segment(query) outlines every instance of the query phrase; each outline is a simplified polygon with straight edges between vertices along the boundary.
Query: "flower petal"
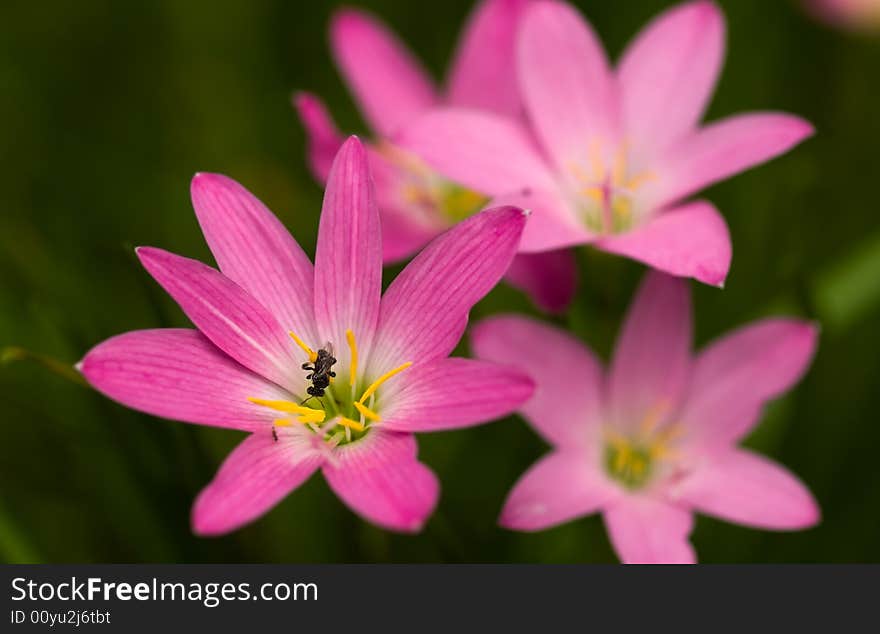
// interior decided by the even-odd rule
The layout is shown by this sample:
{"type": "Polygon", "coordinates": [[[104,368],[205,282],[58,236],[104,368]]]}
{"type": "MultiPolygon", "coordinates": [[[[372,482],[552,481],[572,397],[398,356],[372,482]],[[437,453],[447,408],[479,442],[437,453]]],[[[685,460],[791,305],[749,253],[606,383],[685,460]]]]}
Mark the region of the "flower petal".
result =
{"type": "Polygon", "coordinates": [[[129,332],[104,341],[89,351],[78,368],[93,387],[110,398],[128,407],[161,417],[193,423],[251,431],[266,428],[274,417],[272,412],[249,401],[249,397],[276,400],[290,398],[287,393],[243,367],[222,352],[198,331],[186,329],[155,329],[129,332]]]}
{"type": "Polygon", "coordinates": [[[314,270],[311,262],[302,249],[278,219],[255,197],[238,183],[222,175],[201,173],[194,177],[191,187],[193,205],[206,240],[223,275],[237,283],[274,315],[282,325],[311,340],[315,337],[313,301],[314,270]]]}
{"type": "Polygon", "coordinates": [[[550,444],[559,447],[587,448],[590,444],[591,436],[590,428],[600,424],[603,406],[603,380],[601,364],[583,343],[565,331],[524,317],[510,315],[490,318],[480,322],[472,330],[471,343],[474,354],[481,359],[508,365],[532,377],[536,387],[533,397],[519,409],[523,415],[550,444]]]}
{"type": "Polygon", "coordinates": [[[460,339],[471,307],[494,287],[508,268],[514,256],[526,219],[523,211],[512,207],[501,207],[484,211],[468,218],[432,241],[394,280],[382,298],[380,328],[370,366],[375,375],[407,362],[423,363],[448,356],[460,339]]]}
{"type": "Polygon", "coordinates": [[[192,515],[193,530],[197,535],[206,536],[221,535],[235,530],[263,515],[311,476],[323,462],[323,453],[314,445],[315,436],[301,428],[279,427],[275,430],[277,441],[268,430],[252,434],[236,447],[225,460],[212,482],[200,493],[193,506],[192,515]]]}
{"type": "Polygon", "coordinates": [[[336,63],[359,104],[363,114],[378,136],[392,138],[398,129],[414,117],[435,104],[438,98],[428,74],[391,32],[375,18],[364,12],[352,9],[343,9],[335,14],[331,24],[330,37],[336,63]]]}
{"type": "Polygon", "coordinates": [[[692,132],[698,124],[708,104],[721,68],[724,52],[725,25],[723,15],[714,2],[699,0],[675,6],[657,17],[641,32],[627,49],[619,65],[618,74],[626,136],[642,150],[661,150],[674,140],[692,132]]]}
{"type": "Polygon", "coordinates": [[[334,451],[332,459],[322,469],[329,485],[345,504],[368,521],[391,530],[410,533],[419,532],[435,507],[439,496],[439,486],[436,476],[425,466],[417,460],[417,446],[413,435],[373,430],[361,440],[341,447],[334,451]]]}
{"type": "Polygon", "coordinates": [[[149,247],[140,247],[136,250],[140,261],[157,282],[171,295],[198,329],[219,348],[248,369],[281,386],[289,389],[301,383],[301,377],[296,377],[292,370],[298,366],[292,345],[286,331],[271,313],[239,286],[214,269],[198,261],[176,255],[163,250],[149,247]]]}
{"type": "Polygon", "coordinates": [[[498,206],[507,205],[521,208],[529,212],[530,216],[519,245],[520,253],[540,253],[588,243],[596,238],[582,224],[573,217],[571,209],[557,190],[526,189],[497,196],[491,200],[490,206],[498,206]]]}
{"type": "Polygon", "coordinates": [[[315,313],[319,338],[317,345],[327,342],[340,346],[345,340],[345,331],[350,328],[355,334],[363,356],[367,359],[375,332],[381,294],[382,253],[379,217],[365,149],[356,137],[351,137],[345,143],[335,159],[328,179],[319,226],[315,262],[315,313]]]}
{"type": "Polygon", "coordinates": [[[764,404],[788,390],[799,381],[809,366],[817,347],[818,327],[814,324],[792,319],[768,319],[734,331],[705,348],[694,361],[689,396],[682,410],[681,418],[696,437],[709,444],[724,446],[736,442],[746,435],[757,421],[764,404]]]}
{"type": "Polygon", "coordinates": [[[308,156],[310,169],[318,182],[324,183],[328,176],[331,165],[344,140],[326,109],[325,105],[317,96],[301,91],[294,96],[293,103],[306,132],[308,143],[308,156]]]}
{"type": "Polygon", "coordinates": [[[532,396],[534,385],[529,376],[513,368],[493,363],[460,358],[448,358],[412,366],[382,396],[382,417],[382,428],[403,432],[426,432],[470,426],[491,421],[513,412],[532,396]]]}
{"type": "Polygon", "coordinates": [[[518,23],[528,0],[483,0],[473,11],[464,29],[449,75],[447,97],[450,104],[488,110],[503,115],[518,118],[523,114],[515,72],[511,67],[511,61],[514,57],[518,23]]]}
{"type": "Polygon", "coordinates": [[[704,201],[697,201],[662,213],[651,219],[645,224],[629,232],[599,239],[595,244],[600,249],[635,259],[663,272],[678,276],[689,277],[713,286],[723,286],[730,266],[732,249],[729,232],[725,221],[714,206],[704,201]]]}
{"type": "Polygon", "coordinates": [[[592,513],[616,499],[619,494],[615,487],[603,477],[592,461],[579,452],[554,452],[545,456],[529,468],[515,485],[506,500],[499,521],[500,525],[509,529],[529,532],[543,530],[592,513]]]}
{"type": "Polygon", "coordinates": [[[629,496],[605,511],[604,518],[612,545],[623,563],[650,563],[687,564],[696,563],[696,554],[688,539],[693,527],[693,517],[690,511],[681,509],[666,502],[643,496],[629,496]]]}
{"type": "Polygon", "coordinates": [[[505,278],[508,283],[526,293],[540,310],[553,314],[559,314],[565,311],[573,299],[577,284],[577,264],[572,250],[562,249],[537,253],[521,253],[515,257],[505,278]]]}
{"type": "Polygon", "coordinates": [[[725,451],[705,460],[692,474],[680,483],[676,489],[676,495],[679,500],[692,505],[699,511],[733,522],[766,529],[787,530],[802,529],[816,524],[820,517],[819,507],[806,486],[785,468],[761,456],[746,450],[735,449],[725,451]]]}
{"type": "Polygon", "coordinates": [[[678,406],[686,385],[691,365],[690,354],[692,331],[690,296],[688,286],[683,280],[655,272],[649,272],[645,277],[632,303],[616,346],[609,376],[609,394],[611,413],[614,423],[625,427],[639,425],[649,417],[659,423],[678,406]]]}
{"type": "Polygon", "coordinates": [[[524,128],[515,121],[492,113],[462,108],[437,108],[419,117],[401,131],[399,143],[414,153],[446,177],[469,188],[491,196],[529,188],[556,190],[554,177],[524,128]]]}
{"type": "Polygon", "coordinates": [[[754,113],[734,116],[712,124],[696,132],[671,148],[668,156],[663,163],[663,178],[657,180],[657,186],[647,185],[646,193],[657,208],[699,191],[707,186],[762,163],[786,152],[813,133],[813,128],[807,121],[791,115],[775,113],[754,113]]]}
{"type": "Polygon", "coordinates": [[[542,1],[532,3],[523,15],[518,42],[517,65],[525,108],[546,152],[552,156],[560,170],[567,170],[570,164],[588,162],[591,143],[615,143],[617,135],[614,114],[616,110],[615,82],[601,43],[590,26],[574,8],[565,3],[542,1]]]}

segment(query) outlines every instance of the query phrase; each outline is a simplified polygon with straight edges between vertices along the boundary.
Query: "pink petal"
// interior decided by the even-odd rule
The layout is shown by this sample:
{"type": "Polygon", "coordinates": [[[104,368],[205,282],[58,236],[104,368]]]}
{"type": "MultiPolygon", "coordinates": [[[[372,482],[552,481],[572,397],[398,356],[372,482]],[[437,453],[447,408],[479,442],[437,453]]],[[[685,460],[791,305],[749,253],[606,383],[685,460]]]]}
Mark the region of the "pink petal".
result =
{"type": "Polygon", "coordinates": [[[439,485],[435,475],[417,459],[417,448],[414,435],[374,430],[362,439],[337,449],[328,463],[324,465],[323,471],[329,485],[345,504],[368,521],[391,530],[410,533],[419,532],[435,507],[439,496],[439,485]]]}
{"type": "Polygon", "coordinates": [[[192,509],[192,526],[195,533],[202,536],[221,535],[235,530],[263,515],[311,476],[323,462],[323,455],[314,442],[315,436],[302,428],[280,427],[276,429],[277,442],[269,430],[254,433],[237,446],[224,462],[213,480],[198,496],[192,509]]]}
{"type": "Polygon", "coordinates": [[[304,127],[307,137],[309,166],[316,180],[322,183],[326,181],[333,160],[340,148],[344,140],[322,102],[317,96],[304,92],[300,92],[293,97],[293,104],[304,127]]]}
{"type": "Polygon", "coordinates": [[[508,283],[526,293],[540,310],[553,314],[559,314],[565,311],[572,301],[577,286],[577,263],[572,250],[561,249],[539,253],[521,253],[515,257],[505,278],[508,283]]]}
{"type": "Polygon", "coordinates": [[[274,315],[282,325],[311,340],[315,337],[313,302],[314,269],[311,262],[299,245],[276,217],[257,198],[236,182],[222,175],[201,173],[194,176],[191,187],[193,205],[207,242],[222,273],[243,288],[274,315]]]}
{"type": "Polygon", "coordinates": [[[611,503],[619,495],[615,487],[604,478],[596,467],[595,460],[580,452],[554,452],[545,456],[529,468],[515,485],[506,500],[499,521],[500,525],[509,529],[529,532],[543,530],[595,512],[605,505],[611,503]]]}
{"type": "Polygon", "coordinates": [[[366,13],[352,9],[344,9],[336,13],[331,24],[330,37],[336,63],[358,102],[364,115],[378,136],[392,138],[398,129],[423,111],[434,105],[438,99],[428,74],[391,32],[377,20],[366,13]]]}
{"type": "Polygon", "coordinates": [[[513,368],[488,362],[459,358],[448,358],[412,366],[382,396],[382,428],[403,432],[424,432],[465,427],[495,420],[516,411],[533,393],[534,383],[527,375],[513,368]]]}
{"type": "Polygon", "coordinates": [[[677,407],[687,383],[691,363],[690,354],[692,332],[690,296],[687,284],[680,279],[650,271],[645,277],[631,305],[615,349],[609,376],[609,392],[611,411],[615,424],[625,426],[637,426],[651,417],[654,424],[661,422],[677,407]]]}
{"type": "Polygon", "coordinates": [[[582,224],[573,217],[571,209],[557,190],[526,189],[497,196],[492,199],[490,206],[508,205],[518,207],[529,212],[530,217],[523,234],[519,247],[520,253],[540,253],[589,243],[596,238],[582,224]]]}
{"type": "Polygon", "coordinates": [[[350,328],[354,333],[364,358],[368,357],[377,322],[381,294],[382,254],[379,216],[364,147],[356,137],[349,137],[335,159],[328,178],[319,226],[315,262],[315,310],[319,339],[315,346],[327,341],[340,347],[345,341],[345,331],[350,328]]]}
{"type": "Polygon", "coordinates": [[[763,457],[746,450],[732,449],[706,459],[676,490],[677,497],[683,502],[691,504],[699,511],[733,522],[761,528],[781,530],[803,529],[818,523],[820,516],[818,505],[805,485],[785,468],[763,457]]]}
{"type": "Polygon", "coordinates": [[[516,37],[520,17],[527,4],[527,0],[483,0],[472,13],[462,34],[448,80],[448,100],[452,105],[468,106],[487,110],[511,117],[521,117],[522,107],[515,73],[510,61],[514,58],[516,37]]]}
{"type": "Polygon", "coordinates": [[[384,372],[405,362],[423,363],[448,356],[460,339],[471,307],[494,287],[508,268],[514,256],[526,219],[522,211],[512,207],[500,207],[481,212],[463,221],[431,242],[401,273],[391,284],[382,299],[379,333],[370,367],[374,373],[384,372]]]}
{"type": "Polygon", "coordinates": [[[491,196],[528,188],[546,189],[552,191],[557,187],[553,176],[525,129],[514,120],[487,112],[461,108],[438,108],[418,118],[402,130],[399,139],[400,144],[414,153],[446,177],[467,187],[491,196]]]}
{"type": "Polygon", "coordinates": [[[660,271],[678,276],[689,277],[713,286],[723,286],[730,266],[732,249],[729,232],[725,220],[709,202],[697,201],[662,213],[651,219],[645,224],[627,233],[601,238],[595,243],[598,248],[640,261],[660,271]]]}
{"type": "Polygon", "coordinates": [[[674,6],[658,16],[641,32],[627,49],[620,63],[618,73],[626,135],[643,151],[661,150],[671,142],[693,131],[704,113],[713,91],[723,60],[725,31],[723,15],[714,2],[698,0],[674,6]]]}
{"type": "Polygon", "coordinates": [[[136,250],[140,261],[157,282],[171,295],[198,329],[219,348],[247,368],[285,388],[302,383],[293,371],[298,365],[289,336],[273,315],[239,286],[214,269],[200,262],[151,247],[140,247],[136,250]]]}
{"type": "Polygon", "coordinates": [[[704,442],[723,446],[737,441],[747,434],[756,422],[765,403],[788,390],[799,381],[809,366],[817,347],[818,329],[815,324],[789,319],[768,319],[734,331],[710,345],[699,354],[694,363],[689,395],[681,414],[682,421],[704,442]]]}
{"type": "Polygon", "coordinates": [[[603,405],[603,380],[601,364],[583,343],[566,332],[528,318],[510,315],[490,318],[477,324],[471,333],[471,343],[474,354],[481,359],[508,365],[532,377],[536,386],[534,395],[520,410],[523,415],[548,442],[558,447],[586,448],[590,445],[592,431],[601,421],[603,405]]]}
{"type": "Polygon", "coordinates": [[[663,163],[663,177],[651,191],[650,197],[658,207],[683,198],[704,188],[709,185],[767,161],[787,151],[813,134],[813,128],[807,121],[791,115],[774,113],[754,113],[734,116],[712,124],[698,131],[674,146],[663,163]]]}
{"type": "Polygon", "coordinates": [[[184,329],[159,329],[128,332],[106,340],[89,351],[79,367],[84,376],[93,387],[110,398],[128,407],[161,417],[194,423],[245,430],[266,429],[274,417],[273,412],[248,401],[249,397],[276,400],[289,398],[289,394],[239,365],[197,331],[184,329]]]}
{"type": "Polygon", "coordinates": [[[696,563],[696,554],[688,539],[693,527],[693,517],[690,511],[684,510],[663,501],[643,496],[629,496],[605,511],[604,519],[613,547],[623,563],[632,564],[640,563],[649,564],[689,564],[696,563]]]}
{"type": "Polygon", "coordinates": [[[567,170],[571,162],[582,163],[588,160],[591,141],[606,144],[616,142],[617,133],[615,127],[616,97],[613,77],[601,43],[589,25],[575,9],[565,3],[542,1],[532,3],[523,15],[518,42],[517,65],[525,109],[545,149],[554,159],[559,170],[567,170]]]}

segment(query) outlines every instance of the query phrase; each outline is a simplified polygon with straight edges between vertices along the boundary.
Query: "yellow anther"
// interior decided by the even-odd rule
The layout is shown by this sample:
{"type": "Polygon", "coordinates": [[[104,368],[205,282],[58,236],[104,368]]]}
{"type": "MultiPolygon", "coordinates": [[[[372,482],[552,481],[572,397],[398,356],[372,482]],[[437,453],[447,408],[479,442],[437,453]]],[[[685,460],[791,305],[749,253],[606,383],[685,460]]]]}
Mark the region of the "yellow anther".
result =
{"type": "Polygon", "coordinates": [[[273,410],[303,415],[299,422],[323,422],[326,413],[322,410],[306,407],[290,401],[278,400],[268,400],[249,397],[248,400],[256,404],[267,407],[273,410]],[[303,417],[308,420],[302,420],[303,417]]]}
{"type": "Polygon", "coordinates": [[[644,172],[634,176],[627,181],[624,186],[628,191],[634,191],[643,185],[656,179],[656,177],[653,172],[644,172]]]}
{"type": "Polygon", "coordinates": [[[382,419],[377,413],[370,409],[366,406],[359,402],[354,402],[353,404],[357,411],[361,414],[366,418],[373,421],[378,421],[382,419]]]}
{"type": "Polygon", "coordinates": [[[353,332],[351,329],[347,329],[345,334],[350,350],[351,355],[350,368],[350,386],[354,387],[357,379],[358,353],[355,337],[353,332]]]}
{"type": "Polygon", "coordinates": [[[289,330],[289,334],[299,347],[306,353],[308,357],[310,362],[314,362],[317,358],[317,354],[301,339],[293,332],[289,330]]]}
{"type": "Polygon", "coordinates": [[[368,387],[359,400],[360,403],[362,404],[385,382],[392,377],[406,369],[412,365],[412,362],[406,362],[400,366],[382,375],[368,387]]]}
{"type": "Polygon", "coordinates": [[[339,417],[338,423],[343,426],[357,431],[365,431],[365,426],[358,422],[345,417],[339,417]]]}
{"type": "Polygon", "coordinates": [[[273,425],[276,426],[280,427],[285,426],[289,426],[292,424],[290,420],[291,419],[276,419],[273,421],[273,425]]]}

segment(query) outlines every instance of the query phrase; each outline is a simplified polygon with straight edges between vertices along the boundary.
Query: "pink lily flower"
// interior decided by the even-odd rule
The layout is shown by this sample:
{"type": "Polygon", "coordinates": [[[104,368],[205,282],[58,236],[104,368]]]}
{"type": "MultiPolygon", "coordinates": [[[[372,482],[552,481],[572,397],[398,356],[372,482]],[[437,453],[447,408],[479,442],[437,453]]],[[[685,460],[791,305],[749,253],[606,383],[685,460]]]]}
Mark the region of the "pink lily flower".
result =
{"type": "Polygon", "coordinates": [[[440,108],[420,118],[401,133],[398,141],[447,177],[479,192],[535,212],[523,236],[521,252],[538,252],[589,243],[603,250],[632,258],[664,272],[722,286],[731,260],[731,244],[725,220],[709,202],[680,202],[707,186],[787,151],[814,131],[810,124],[798,117],[777,113],[742,114],[698,127],[721,68],[724,46],[724,19],[714,2],[699,0],[676,6],[657,17],[633,40],[614,71],[592,28],[570,5],[546,0],[529,4],[521,20],[515,66],[530,127],[499,115],[466,108],[440,108]]]}
{"type": "Polygon", "coordinates": [[[691,314],[689,293],[685,281],[656,272],[648,274],[630,308],[607,375],[593,353],[569,334],[520,316],[501,316],[481,322],[472,333],[475,355],[531,374],[537,386],[534,395],[519,411],[554,449],[523,474],[507,498],[499,522],[511,530],[539,531],[600,510],[616,553],[626,563],[693,563],[697,559],[689,540],[695,510],[740,524],[778,530],[806,529],[819,521],[819,508],[806,487],[783,467],[736,444],[758,423],[764,404],[795,385],[807,368],[816,348],[817,328],[813,324],[791,319],[769,319],[744,327],[712,343],[695,357],[691,353],[691,314]],[[540,341],[542,362],[537,372],[531,352],[540,341]]]}
{"type": "Polygon", "coordinates": [[[418,532],[437,503],[439,488],[435,475],[418,460],[414,432],[459,428],[487,421],[510,412],[531,395],[532,381],[520,372],[487,362],[448,357],[462,335],[470,308],[498,282],[512,259],[525,222],[523,211],[506,206],[478,214],[432,241],[381,295],[381,230],[364,148],[354,136],[344,144],[330,169],[320,222],[314,266],[276,217],[241,185],[219,174],[197,174],[192,183],[193,204],[204,235],[220,269],[155,248],[139,248],[137,254],[147,270],[176,301],[197,328],[134,331],[109,339],[91,350],[78,367],[93,387],[122,404],[160,417],[245,431],[250,434],[226,459],[213,481],[199,495],[192,512],[193,531],[203,536],[227,533],[261,516],[320,468],[333,492],[352,510],[377,525],[402,532],[418,532]]]}
{"type": "MultiPolygon", "coordinates": [[[[477,5],[463,31],[444,89],[439,88],[421,64],[383,24],[365,12],[347,8],[336,13],[331,23],[330,38],[334,58],[375,138],[368,147],[382,222],[385,261],[394,263],[410,256],[436,235],[489,204],[489,198],[443,177],[397,143],[399,132],[418,117],[441,105],[467,106],[518,119],[523,113],[515,77],[506,70],[514,51],[516,27],[528,0],[485,0],[477,5]]],[[[576,285],[576,264],[571,253],[564,251],[526,255],[515,260],[507,280],[528,293],[539,307],[555,313],[567,307],[576,285]]],[[[293,101],[309,137],[309,163],[318,181],[325,181],[329,165],[343,139],[318,96],[299,92],[293,101]]]]}

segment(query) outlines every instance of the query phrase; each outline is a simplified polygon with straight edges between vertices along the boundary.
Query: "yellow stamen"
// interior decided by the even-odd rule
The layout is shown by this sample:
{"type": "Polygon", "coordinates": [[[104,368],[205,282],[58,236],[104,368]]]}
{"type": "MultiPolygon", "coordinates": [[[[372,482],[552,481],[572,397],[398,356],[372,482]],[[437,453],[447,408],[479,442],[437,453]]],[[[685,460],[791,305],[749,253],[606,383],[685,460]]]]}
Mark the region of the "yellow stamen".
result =
{"type": "Polygon", "coordinates": [[[357,411],[364,417],[373,421],[378,421],[382,419],[377,413],[370,409],[366,406],[359,402],[354,402],[353,404],[357,411]]]}
{"type": "Polygon", "coordinates": [[[290,420],[291,419],[276,419],[273,421],[273,425],[276,426],[280,427],[285,426],[289,426],[292,424],[290,420]]]}
{"type": "Polygon", "coordinates": [[[345,427],[350,428],[356,431],[365,431],[365,426],[358,422],[345,417],[340,417],[338,421],[339,424],[345,427]]]}
{"type": "Polygon", "coordinates": [[[351,352],[350,371],[350,386],[354,387],[356,382],[357,376],[358,352],[355,337],[353,332],[351,329],[347,329],[345,335],[351,352]]]}
{"type": "Polygon", "coordinates": [[[382,375],[368,387],[359,400],[362,405],[382,384],[395,375],[401,372],[411,366],[413,362],[406,362],[400,366],[382,375]]]}
{"type": "MultiPolygon", "coordinates": [[[[249,401],[269,408],[278,411],[289,413],[299,414],[308,419],[308,422],[322,422],[325,417],[325,411],[307,407],[293,402],[281,400],[270,400],[248,397],[249,401]]],[[[299,422],[307,422],[302,420],[299,422]]]]}
{"type": "Polygon", "coordinates": [[[647,183],[656,179],[656,177],[653,172],[644,172],[639,174],[638,174],[628,180],[625,184],[625,188],[631,191],[635,190],[647,183]]]}
{"type": "Polygon", "coordinates": [[[293,332],[289,330],[289,334],[299,347],[306,353],[311,363],[317,360],[317,354],[301,339],[293,332]]]}

